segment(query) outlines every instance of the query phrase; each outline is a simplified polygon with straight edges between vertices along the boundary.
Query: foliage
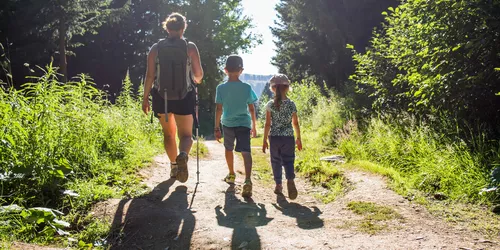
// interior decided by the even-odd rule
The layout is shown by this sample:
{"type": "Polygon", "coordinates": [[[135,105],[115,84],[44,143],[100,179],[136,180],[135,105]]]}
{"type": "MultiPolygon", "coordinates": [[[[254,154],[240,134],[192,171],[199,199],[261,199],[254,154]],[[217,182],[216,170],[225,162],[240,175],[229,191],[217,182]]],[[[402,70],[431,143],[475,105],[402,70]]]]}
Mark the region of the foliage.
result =
{"type": "Polygon", "coordinates": [[[299,118],[302,122],[301,124],[308,126],[312,123],[312,114],[320,99],[326,98],[322,95],[320,87],[312,82],[303,80],[302,82],[296,82],[291,85],[291,89],[288,93],[288,97],[295,102],[297,110],[297,114],[299,118]]]}
{"type": "Polygon", "coordinates": [[[272,31],[276,38],[277,54],[273,59],[273,64],[277,66],[281,72],[285,73],[295,81],[300,81],[304,79],[310,80],[321,85],[324,83],[338,91],[346,91],[345,82],[353,71],[353,63],[345,44],[354,44],[360,47],[366,46],[373,28],[379,25],[383,18],[380,12],[390,6],[394,6],[400,1],[394,0],[353,0],[349,1],[333,0],[282,0],[276,7],[279,17],[279,21],[272,31]]]}
{"type": "MultiPolygon", "coordinates": [[[[72,229],[78,221],[79,214],[84,214],[94,202],[112,197],[135,196],[141,193],[138,179],[131,174],[157,153],[162,151],[160,132],[157,124],[150,124],[148,118],[141,114],[139,101],[128,92],[124,91],[117,105],[111,105],[103,98],[104,93],[94,88],[90,78],[83,75],[73,81],[63,84],[59,82],[54,68],[50,66],[44,69],[45,74],[39,77],[30,77],[31,83],[26,83],[21,90],[0,88],[0,165],[1,205],[18,205],[23,211],[20,215],[13,215],[11,220],[19,223],[6,226],[4,233],[8,231],[18,239],[30,241],[36,239],[49,242],[56,232],[62,233],[53,227],[52,221],[60,216],[53,216],[44,212],[54,209],[65,212],[67,221],[73,226],[67,231],[73,233],[72,229]],[[44,207],[49,209],[42,213],[32,207],[44,207]],[[40,233],[46,235],[43,239],[39,237],[40,233]]],[[[125,81],[124,90],[129,89],[131,83],[125,81]]]]}
{"type": "Polygon", "coordinates": [[[10,230],[14,229],[17,236],[26,239],[41,241],[52,241],[55,234],[64,235],[70,234],[64,230],[70,226],[69,222],[57,219],[63,216],[61,212],[53,209],[38,207],[26,209],[20,207],[16,205],[0,206],[0,216],[3,222],[0,228],[0,234],[7,235],[13,233],[10,230]]]}
{"type": "MultiPolygon", "coordinates": [[[[67,82],[67,73],[66,60],[67,48],[72,37],[76,35],[83,35],[87,33],[96,33],[99,27],[106,22],[117,21],[122,15],[126,13],[128,5],[126,1],[122,1],[121,8],[114,9],[110,7],[112,0],[91,0],[83,1],[61,0],[51,0],[37,1],[29,0],[25,1],[13,0],[9,0],[5,7],[10,10],[6,22],[10,25],[16,26],[24,31],[22,32],[8,32],[4,38],[10,38],[14,45],[20,50],[32,45],[23,40],[46,40],[45,48],[38,48],[42,50],[49,50],[57,48],[59,55],[59,64],[62,74],[63,82],[67,82]],[[33,18],[20,18],[21,16],[33,18]]],[[[71,46],[78,46],[81,44],[75,43],[71,46]]]]}
{"type": "Polygon", "coordinates": [[[491,142],[478,140],[476,145],[486,150],[481,152],[471,152],[469,148],[464,141],[457,141],[444,136],[425,123],[418,123],[412,118],[407,118],[406,124],[399,126],[394,123],[395,118],[389,116],[387,119],[373,118],[363,135],[352,122],[350,126],[344,127],[343,131],[338,134],[339,147],[349,160],[369,160],[380,164],[391,171],[387,172],[395,180],[399,182],[403,181],[408,188],[404,191],[410,196],[417,190],[427,195],[443,194],[449,199],[469,202],[488,203],[499,201],[494,195],[480,193],[482,189],[490,185],[491,163],[497,164],[500,160],[500,144],[489,145],[491,142]],[[399,174],[393,173],[395,169],[399,174]]]}
{"type": "MultiPolygon", "coordinates": [[[[443,117],[448,120],[459,120],[458,126],[463,129],[465,124],[486,124],[488,130],[498,129],[500,104],[499,97],[494,95],[500,91],[500,72],[496,71],[500,55],[500,21],[498,13],[500,12],[500,1],[473,0],[447,1],[443,0],[433,1],[410,0],[395,8],[390,8],[386,13],[386,23],[381,31],[375,32],[371,42],[371,48],[365,53],[355,53],[356,72],[351,78],[356,82],[359,92],[373,101],[373,109],[382,112],[405,110],[420,117],[443,117]]],[[[484,131],[482,127],[477,133],[484,131]]]]}
{"type": "MultiPolygon", "coordinates": [[[[222,81],[223,75],[220,67],[226,56],[241,51],[246,51],[260,42],[260,37],[248,30],[252,27],[251,19],[242,14],[241,0],[216,0],[202,1],[196,0],[170,1],[148,1],[144,0],[130,1],[122,0],[90,1],[46,0],[34,1],[8,0],[0,3],[0,13],[5,14],[0,17],[0,43],[9,44],[14,80],[17,88],[24,80],[24,76],[34,74],[23,65],[45,65],[50,63],[52,57],[57,56],[56,40],[59,33],[56,29],[61,20],[67,19],[68,29],[67,36],[70,49],[68,60],[68,75],[72,76],[84,71],[92,76],[96,83],[96,87],[108,92],[110,100],[114,102],[120,89],[123,75],[129,70],[131,81],[135,83],[133,87],[137,90],[144,77],[147,53],[152,45],[167,35],[160,24],[171,12],[179,12],[186,15],[189,24],[184,37],[198,45],[205,76],[203,84],[199,86],[201,131],[202,135],[211,135],[213,126],[215,87],[222,81]],[[35,16],[38,18],[24,18],[35,16]]],[[[5,77],[0,72],[0,77],[5,77]]]]}

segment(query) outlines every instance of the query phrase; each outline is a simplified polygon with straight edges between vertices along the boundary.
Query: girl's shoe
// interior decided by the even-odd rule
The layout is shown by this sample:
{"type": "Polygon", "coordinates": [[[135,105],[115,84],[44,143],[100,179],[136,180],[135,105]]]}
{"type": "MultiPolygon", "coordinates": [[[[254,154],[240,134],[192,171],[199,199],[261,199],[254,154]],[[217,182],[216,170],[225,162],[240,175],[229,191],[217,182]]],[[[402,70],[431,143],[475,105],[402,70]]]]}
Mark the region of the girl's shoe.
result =
{"type": "Polygon", "coordinates": [[[225,182],[229,184],[234,184],[235,182],[235,174],[228,174],[224,179],[225,182]]]}
{"type": "Polygon", "coordinates": [[[295,184],[293,180],[288,180],[287,183],[288,195],[291,200],[296,199],[298,195],[298,192],[296,188],[295,184]]]}
{"type": "Polygon", "coordinates": [[[251,180],[247,179],[245,182],[244,186],[243,187],[242,196],[246,198],[248,198],[252,196],[252,184],[251,180]]]}
{"type": "Polygon", "coordinates": [[[278,184],[275,186],[274,193],[277,194],[282,194],[283,187],[282,184],[278,184]]]}

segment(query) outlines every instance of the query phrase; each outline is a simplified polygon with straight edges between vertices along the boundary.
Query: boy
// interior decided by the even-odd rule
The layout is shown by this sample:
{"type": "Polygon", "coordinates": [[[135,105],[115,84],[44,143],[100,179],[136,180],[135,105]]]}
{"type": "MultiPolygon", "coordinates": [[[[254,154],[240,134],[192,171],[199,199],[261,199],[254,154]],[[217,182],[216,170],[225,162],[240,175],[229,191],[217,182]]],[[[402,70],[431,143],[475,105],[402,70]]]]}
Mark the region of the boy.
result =
{"type": "Polygon", "coordinates": [[[243,188],[242,196],[247,198],[252,196],[252,185],[251,178],[252,162],[250,142],[250,136],[256,137],[256,117],[254,104],[257,100],[257,97],[250,85],[239,80],[239,76],[243,73],[243,62],[242,58],[236,55],[230,55],[226,61],[225,72],[228,77],[227,82],[217,86],[216,93],[216,106],[215,133],[216,140],[220,142],[221,136],[220,122],[223,126],[222,131],[224,135],[225,157],[229,169],[229,173],[224,180],[229,184],[234,184],[235,180],[234,163],[234,157],[233,150],[242,154],[244,162],[246,179],[243,188]],[[236,147],[233,146],[236,139],[236,147]]]}

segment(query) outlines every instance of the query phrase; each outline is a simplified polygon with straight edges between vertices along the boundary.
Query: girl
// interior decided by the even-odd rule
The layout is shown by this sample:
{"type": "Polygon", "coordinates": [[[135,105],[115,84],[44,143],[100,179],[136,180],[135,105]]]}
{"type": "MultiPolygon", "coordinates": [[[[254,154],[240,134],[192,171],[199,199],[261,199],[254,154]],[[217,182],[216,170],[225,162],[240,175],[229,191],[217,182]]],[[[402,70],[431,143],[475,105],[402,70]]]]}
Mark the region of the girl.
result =
{"type": "Polygon", "coordinates": [[[290,83],[286,75],[282,74],[276,74],[270,80],[270,87],[274,94],[274,100],[269,101],[266,106],[266,119],[263,143],[263,152],[270,147],[271,162],[274,178],[276,185],[274,192],[277,194],[282,194],[282,168],[284,166],[287,183],[288,195],[290,199],[295,199],[298,194],[294,181],[295,176],[294,171],[295,149],[295,144],[297,144],[298,150],[302,150],[302,146],[299,123],[295,103],[287,97],[290,83]],[[294,141],[294,128],[296,137],[294,141]]]}

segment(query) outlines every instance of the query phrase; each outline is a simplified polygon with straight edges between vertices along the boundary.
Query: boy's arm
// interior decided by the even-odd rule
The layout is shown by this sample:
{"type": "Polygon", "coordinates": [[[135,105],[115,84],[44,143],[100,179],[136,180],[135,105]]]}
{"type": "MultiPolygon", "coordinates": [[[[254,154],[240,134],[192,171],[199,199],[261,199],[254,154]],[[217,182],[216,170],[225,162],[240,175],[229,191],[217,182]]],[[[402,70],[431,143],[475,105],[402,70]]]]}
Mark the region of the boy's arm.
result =
{"type": "Polygon", "coordinates": [[[268,111],[266,111],[266,118],[264,130],[263,143],[263,153],[265,153],[265,150],[268,149],[268,136],[270,131],[271,123],[271,113],[268,111]]]}
{"type": "Polygon", "coordinates": [[[300,127],[297,114],[295,111],[292,115],[292,121],[296,136],[296,143],[299,151],[302,150],[302,144],[300,131],[300,127]]]}
{"type": "Polygon", "coordinates": [[[221,123],[222,109],[223,109],[222,104],[218,103],[216,103],[216,109],[215,120],[214,133],[217,141],[220,141],[221,136],[220,121],[221,123]]]}
{"type": "Polygon", "coordinates": [[[255,108],[254,104],[248,104],[248,108],[251,115],[252,123],[252,127],[251,134],[252,132],[252,137],[256,137],[257,136],[256,129],[256,115],[255,108]]]}

